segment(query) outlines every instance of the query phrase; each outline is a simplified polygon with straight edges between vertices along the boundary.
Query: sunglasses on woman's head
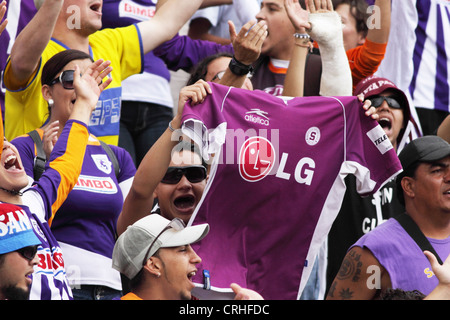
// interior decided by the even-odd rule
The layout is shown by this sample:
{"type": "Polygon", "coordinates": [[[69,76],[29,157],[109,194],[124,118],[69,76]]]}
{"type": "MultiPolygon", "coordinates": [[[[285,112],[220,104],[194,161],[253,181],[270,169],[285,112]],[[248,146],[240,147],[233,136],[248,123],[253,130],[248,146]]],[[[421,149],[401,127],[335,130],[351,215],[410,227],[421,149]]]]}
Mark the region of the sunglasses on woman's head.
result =
{"type": "Polygon", "coordinates": [[[58,82],[62,84],[63,88],[68,90],[70,89],[74,89],[73,80],[74,82],[74,70],[64,70],[60,75],[60,76],[55,79],[51,81],[49,85],[52,86],[58,82]]]}
{"type": "Polygon", "coordinates": [[[398,101],[398,98],[395,96],[376,96],[369,98],[369,99],[374,107],[376,108],[380,107],[383,103],[385,101],[386,101],[389,107],[396,109],[402,109],[402,107],[398,101]]]}
{"type": "Polygon", "coordinates": [[[171,184],[175,184],[179,182],[184,174],[190,183],[197,183],[203,181],[207,176],[205,167],[201,165],[192,165],[194,166],[178,167],[169,167],[165,175],[161,181],[162,183],[171,184]]]}

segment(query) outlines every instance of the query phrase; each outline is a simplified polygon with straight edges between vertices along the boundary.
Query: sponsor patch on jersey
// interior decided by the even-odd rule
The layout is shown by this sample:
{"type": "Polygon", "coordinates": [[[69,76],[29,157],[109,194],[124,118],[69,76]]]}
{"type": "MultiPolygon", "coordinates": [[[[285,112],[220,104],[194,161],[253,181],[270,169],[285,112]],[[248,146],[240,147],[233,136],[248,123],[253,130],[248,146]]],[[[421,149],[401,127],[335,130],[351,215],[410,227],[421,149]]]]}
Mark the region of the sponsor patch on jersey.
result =
{"type": "Polygon", "coordinates": [[[269,174],[275,163],[275,149],[270,141],[262,137],[251,137],[244,142],[241,148],[239,158],[239,171],[242,178],[249,182],[255,182],[263,179],[269,174]]]}
{"type": "Polygon", "coordinates": [[[262,110],[255,108],[250,111],[246,112],[245,116],[245,120],[253,123],[260,124],[265,126],[269,126],[270,124],[268,113],[262,110]]]}
{"type": "Polygon", "coordinates": [[[312,146],[316,145],[319,141],[321,136],[321,133],[318,127],[312,127],[308,129],[305,136],[305,140],[308,145],[312,146]]]}
{"type": "Polygon", "coordinates": [[[388,137],[384,131],[381,126],[378,125],[371,130],[367,132],[367,135],[371,140],[380,152],[382,154],[384,154],[393,148],[393,147],[388,137]]]}
{"type": "Polygon", "coordinates": [[[112,170],[112,164],[106,154],[95,154],[91,156],[98,169],[107,174],[110,174],[112,170]]]}
{"type": "Polygon", "coordinates": [[[114,194],[118,192],[117,187],[113,180],[109,177],[99,177],[83,175],[80,175],[76,185],[75,184],[74,190],[81,190],[89,192],[107,194],[114,194]]]}
{"type": "Polygon", "coordinates": [[[126,17],[131,18],[142,21],[145,21],[151,18],[155,15],[156,7],[154,6],[144,6],[128,0],[120,1],[119,8],[119,17],[126,17]]]}

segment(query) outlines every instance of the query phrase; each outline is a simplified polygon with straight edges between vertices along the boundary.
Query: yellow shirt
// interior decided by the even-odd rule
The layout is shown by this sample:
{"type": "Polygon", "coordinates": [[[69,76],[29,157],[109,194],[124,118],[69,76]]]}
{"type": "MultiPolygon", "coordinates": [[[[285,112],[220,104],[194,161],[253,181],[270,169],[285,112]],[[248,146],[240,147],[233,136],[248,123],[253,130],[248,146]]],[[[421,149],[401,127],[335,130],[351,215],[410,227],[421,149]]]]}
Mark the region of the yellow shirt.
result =
{"type": "MultiPolygon", "coordinates": [[[[131,75],[142,72],[143,51],[139,31],[135,24],[124,28],[108,29],[98,31],[89,37],[90,53],[94,60],[101,59],[110,60],[113,70],[111,74],[113,81],[102,93],[90,120],[89,127],[90,132],[107,143],[117,145],[120,125],[121,97],[122,93],[121,82],[131,75]]],[[[9,140],[42,126],[49,116],[48,105],[41,94],[41,75],[43,66],[54,54],[70,48],[53,38],[47,46],[41,57],[41,61],[36,73],[32,76],[25,88],[15,91],[7,90],[5,96],[5,136],[9,140]]],[[[10,73],[9,59],[4,72],[5,84],[10,73]]]]}

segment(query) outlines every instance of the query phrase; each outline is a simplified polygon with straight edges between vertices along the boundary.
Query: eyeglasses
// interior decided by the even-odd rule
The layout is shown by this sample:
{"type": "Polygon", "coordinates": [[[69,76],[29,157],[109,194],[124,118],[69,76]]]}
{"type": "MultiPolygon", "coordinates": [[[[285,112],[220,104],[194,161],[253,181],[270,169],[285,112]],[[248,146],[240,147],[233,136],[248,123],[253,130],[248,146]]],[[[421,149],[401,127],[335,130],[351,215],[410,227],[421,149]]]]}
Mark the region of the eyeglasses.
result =
{"type": "Polygon", "coordinates": [[[395,96],[376,96],[369,98],[369,99],[374,107],[376,108],[380,107],[383,103],[385,101],[386,101],[389,107],[396,109],[402,109],[402,107],[395,96]]]}
{"type": "Polygon", "coordinates": [[[62,84],[63,88],[68,90],[73,89],[74,89],[73,81],[74,79],[74,70],[66,70],[62,72],[59,77],[55,79],[50,82],[49,86],[53,86],[55,84],[59,82],[62,84]]]}
{"type": "Polygon", "coordinates": [[[183,230],[185,227],[184,221],[179,218],[174,218],[174,219],[170,221],[168,225],[157,235],[151,244],[144,257],[143,263],[143,267],[145,265],[147,261],[150,257],[148,257],[151,250],[153,246],[160,236],[166,231],[170,229],[175,229],[173,230],[179,231],[183,230]]]}
{"type": "Polygon", "coordinates": [[[32,246],[24,247],[20,249],[16,250],[17,252],[25,258],[30,261],[33,260],[36,254],[38,249],[38,245],[34,245],[36,246],[32,246]]]}
{"type": "MultiPolygon", "coordinates": [[[[215,75],[211,81],[215,81],[217,79],[221,80],[222,79],[225,72],[226,71],[221,71],[219,72],[215,75]]],[[[246,76],[249,79],[251,79],[253,75],[250,71],[246,76]]]]}
{"type": "Polygon", "coordinates": [[[174,184],[178,183],[181,179],[184,174],[190,183],[197,183],[203,181],[207,176],[205,167],[201,165],[192,165],[194,166],[179,167],[173,166],[175,167],[169,167],[165,175],[160,182],[167,184],[174,184]]]}

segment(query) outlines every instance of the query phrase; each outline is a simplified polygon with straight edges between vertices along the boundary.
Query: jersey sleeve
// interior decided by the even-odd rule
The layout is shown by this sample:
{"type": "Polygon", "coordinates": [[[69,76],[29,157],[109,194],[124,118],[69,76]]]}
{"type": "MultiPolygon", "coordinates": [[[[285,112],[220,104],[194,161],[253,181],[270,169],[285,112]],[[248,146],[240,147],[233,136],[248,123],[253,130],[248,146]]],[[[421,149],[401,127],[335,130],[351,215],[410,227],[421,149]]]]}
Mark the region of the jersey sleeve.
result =
{"type": "Polygon", "coordinates": [[[168,68],[175,71],[181,69],[188,71],[205,57],[221,52],[227,52],[232,54],[234,51],[232,45],[222,45],[209,41],[192,39],[187,36],[181,36],[177,34],[170,40],[162,44],[153,50],[154,54],[165,62],[168,68]]]}
{"type": "Polygon", "coordinates": [[[227,126],[227,122],[223,114],[223,109],[226,98],[232,88],[214,83],[210,83],[213,94],[207,96],[204,103],[192,107],[188,101],[184,106],[182,120],[182,132],[198,145],[201,147],[204,159],[208,160],[210,155],[218,152],[225,140],[227,126]]]}
{"type": "Polygon", "coordinates": [[[365,196],[375,193],[387,182],[403,170],[395,150],[386,134],[377,121],[365,115],[365,111],[358,100],[353,97],[341,97],[340,101],[344,102],[345,108],[346,122],[345,157],[343,166],[343,170],[348,174],[355,174],[357,181],[357,191],[360,195],[365,196]],[[354,99],[353,103],[345,103],[345,99],[354,99]]]}
{"type": "Polygon", "coordinates": [[[386,51],[387,43],[382,44],[373,42],[367,39],[366,39],[364,44],[355,48],[351,49],[347,51],[347,56],[350,63],[350,67],[352,72],[353,84],[353,91],[359,82],[369,76],[373,75],[378,69],[380,65],[384,58],[386,51]]]}
{"type": "Polygon", "coordinates": [[[44,218],[50,226],[55,214],[77,182],[81,170],[89,135],[88,130],[85,124],[74,120],[69,120],[66,124],[51,154],[49,161],[47,162],[45,171],[39,180],[30,188],[24,192],[35,191],[39,193],[43,201],[46,215],[44,218]]]}

